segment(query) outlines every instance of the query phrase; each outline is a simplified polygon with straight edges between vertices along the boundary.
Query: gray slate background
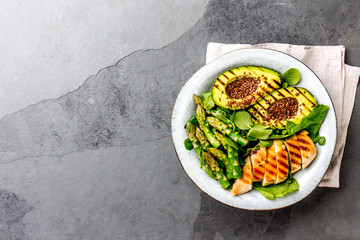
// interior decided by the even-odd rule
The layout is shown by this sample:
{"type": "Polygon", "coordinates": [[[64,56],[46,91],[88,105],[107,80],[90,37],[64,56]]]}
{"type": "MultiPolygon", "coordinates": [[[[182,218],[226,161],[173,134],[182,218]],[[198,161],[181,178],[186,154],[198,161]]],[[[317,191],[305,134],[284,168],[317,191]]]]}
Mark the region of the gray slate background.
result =
{"type": "Polygon", "coordinates": [[[360,140],[357,133],[360,127],[359,92],[357,96],[341,170],[340,189],[318,188],[308,197],[299,203],[281,210],[254,212],[234,209],[219,203],[202,193],[187,177],[179,163],[172,145],[170,120],[173,104],[182,86],[205,62],[206,46],[208,42],[249,43],[277,42],[295,44],[322,45],[346,45],[346,63],[360,67],[360,2],[356,0],[350,1],[287,1],[277,2],[261,1],[210,1],[202,18],[180,38],[161,49],[139,50],[119,60],[116,65],[103,68],[94,76],[89,77],[79,88],[57,99],[45,100],[5,117],[0,122],[0,174],[2,181],[0,195],[0,239],[234,239],[360,239],[360,207],[359,170],[360,140]]]}

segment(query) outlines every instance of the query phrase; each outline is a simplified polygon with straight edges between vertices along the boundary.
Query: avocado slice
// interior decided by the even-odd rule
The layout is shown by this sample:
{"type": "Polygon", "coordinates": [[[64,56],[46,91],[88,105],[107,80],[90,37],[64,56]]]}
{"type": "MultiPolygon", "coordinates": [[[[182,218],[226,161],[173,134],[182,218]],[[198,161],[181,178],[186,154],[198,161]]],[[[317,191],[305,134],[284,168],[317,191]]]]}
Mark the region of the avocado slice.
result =
{"type": "Polygon", "coordinates": [[[229,70],[221,74],[214,83],[212,91],[213,100],[218,106],[232,110],[244,109],[256,103],[257,101],[276,89],[280,88],[281,84],[281,78],[280,74],[273,70],[257,66],[241,66],[229,70]]]}
{"type": "Polygon", "coordinates": [[[296,124],[300,124],[301,120],[308,115],[317,104],[316,100],[308,90],[303,88],[297,87],[288,87],[286,88],[282,88],[272,92],[266,96],[256,104],[249,108],[249,112],[252,116],[253,120],[260,124],[267,125],[277,129],[285,129],[287,120],[296,124]]]}

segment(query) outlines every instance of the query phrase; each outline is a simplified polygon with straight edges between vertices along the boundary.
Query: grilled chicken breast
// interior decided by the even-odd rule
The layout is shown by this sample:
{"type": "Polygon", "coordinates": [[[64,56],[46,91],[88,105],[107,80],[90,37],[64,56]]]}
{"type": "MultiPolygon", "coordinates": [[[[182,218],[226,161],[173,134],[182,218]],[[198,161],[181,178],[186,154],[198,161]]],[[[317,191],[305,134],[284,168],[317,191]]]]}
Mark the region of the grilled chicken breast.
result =
{"type": "Polygon", "coordinates": [[[233,196],[237,195],[250,191],[252,188],[252,170],[251,166],[250,157],[248,156],[245,161],[245,164],[243,168],[243,175],[242,177],[237,179],[233,185],[231,192],[231,193],[233,196]]]}
{"type": "Polygon", "coordinates": [[[307,135],[310,134],[305,130],[303,130],[296,134],[297,139],[300,144],[300,147],[302,159],[302,168],[305,168],[315,159],[317,152],[315,145],[311,138],[307,135]]]}
{"type": "Polygon", "coordinates": [[[253,175],[252,180],[254,182],[259,182],[263,180],[265,172],[265,168],[266,160],[267,155],[266,148],[260,147],[259,149],[253,150],[251,152],[250,158],[252,166],[252,171],[253,175]]]}
{"type": "Polygon", "coordinates": [[[271,146],[266,148],[267,156],[265,166],[265,172],[264,177],[262,183],[263,186],[266,186],[275,183],[277,176],[277,167],[275,149],[275,144],[274,144],[271,146]]]}
{"type": "Polygon", "coordinates": [[[289,170],[289,159],[285,144],[283,140],[274,140],[273,144],[275,147],[275,151],[277,163],[277,177],[275,183],[276,184],[280,183],[287,179],[289,170]]]}
{"type": "Polygon", "coordinates": [[[300,143],[297,138],[296,135],[294,135],[289,138],[284,141],[286,142],[284,142],[287,148],[289,154],[291,167],[291,173],[295,173],[296,172],[302,168],[302,159],[301,154],[300,143]]]}

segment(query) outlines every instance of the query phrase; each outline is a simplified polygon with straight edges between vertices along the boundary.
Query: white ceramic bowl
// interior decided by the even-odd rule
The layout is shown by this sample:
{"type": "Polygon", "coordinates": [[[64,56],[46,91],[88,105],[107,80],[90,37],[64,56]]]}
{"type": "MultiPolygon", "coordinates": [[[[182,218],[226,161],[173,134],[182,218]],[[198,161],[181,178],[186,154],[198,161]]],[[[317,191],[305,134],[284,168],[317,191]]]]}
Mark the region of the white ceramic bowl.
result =
{"type": "Polygon", "coordinates": [[[335,111],[330,97],[324,86],[316,75],[303,63],[294,57],[278,51],[266,49],[251,48],[247,49],[238,50],[228,53],[204,66],[199,70],[189,79],[181,90],[174,105],[171,128],[174,145],[180,162],[184,170],[189,177],[200,189],[211,197],[227,205],[238,208],[252,210],[265,210],[281,208],[291,205],[301,200],[311,193],[317,186],[323,177],[328,167],[334,152],[337,134],[337,125],[335,111]],[[249,192],[238,196],[231,196],[230,191],[221,188],[219,182],[210,178],[203,169],[199,167],[200,162],[195,151],[190,151],[186,150],[183,143],[187,136],[184,126],[189,118],[195,114],[196,108],[193,102],[192,93],[199,95],[206,91],[210,91],[215,80],[220,74],[229,69],[243,65],[256,65],[266,67],[277,71],[283,73],[290,68],[296,68],[300,71],[301,77],[301,81],[297,86],[303,87],[309,90],[317,100],[318,104],[329,105],[329,111],[325,120],[320,130],[320,135],[326,137],[326,144],[322,146],[317,145],[317,150],[318,154],[315,160],[309,167],[294,174],[300,186],[299,190],[280,198],[273,200],[268,200],[255,190],[249,192]]]}

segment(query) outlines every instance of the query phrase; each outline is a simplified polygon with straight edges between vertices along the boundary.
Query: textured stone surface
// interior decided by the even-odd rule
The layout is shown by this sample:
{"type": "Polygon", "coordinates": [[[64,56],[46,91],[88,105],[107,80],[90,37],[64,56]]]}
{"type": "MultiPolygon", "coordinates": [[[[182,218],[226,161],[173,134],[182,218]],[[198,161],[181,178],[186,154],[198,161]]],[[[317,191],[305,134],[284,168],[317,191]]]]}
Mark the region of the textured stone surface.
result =
{"type": "Polygon", "coordinates": [[[359,93],[350,127],[341,174],[340,189],[318,188],[307,198],[295,205],[281,210],[254,212],[234,209],[221,204],[201,193],[189,180],[179,164],[172,146],[170,132],[170,116],[175,99],[183,84],[205,63],[206,42],[245,43],[280,42],[295,44],[307,44],[328,45],[344,44],[347,48],[347,60],[349,64],[360,66],[359,27],[359,1],[343,1],[340,7],[337,1],[274,1],[259,1],[211,1],[202,19],[184,35],[170,45],[157,50],[144,50],[138,51],[120,60],[117,65],[105,68],[89,79],[78,89],[54,100],[46,100],[3,118],[0,122],[0,177],[0,235],[0,239],[243,239],[359,239],[360,193],[358,184],[360,168],[358,162],[360,140],[356,132],[360,129],[359,93]]]}
{"type": "Polygon", "coordinates": [[[72,1],[60,0],[49,2],[37,0],[15,0],[11,1],[3,1],[0,8],[0,30],[1,34],[0,43],[1,56],[0,61],[0,118],[44,99],[57,98],[66,93],[78,88],[85,81],[88,76],[95,74],[103,67],[115,64],[119,59],[139,49],[159,48],[174,41],[193,25],[204,13],[208,0],[151,0],[123,0],[119,1],[109,0],[82,0],[72,1]]]}

